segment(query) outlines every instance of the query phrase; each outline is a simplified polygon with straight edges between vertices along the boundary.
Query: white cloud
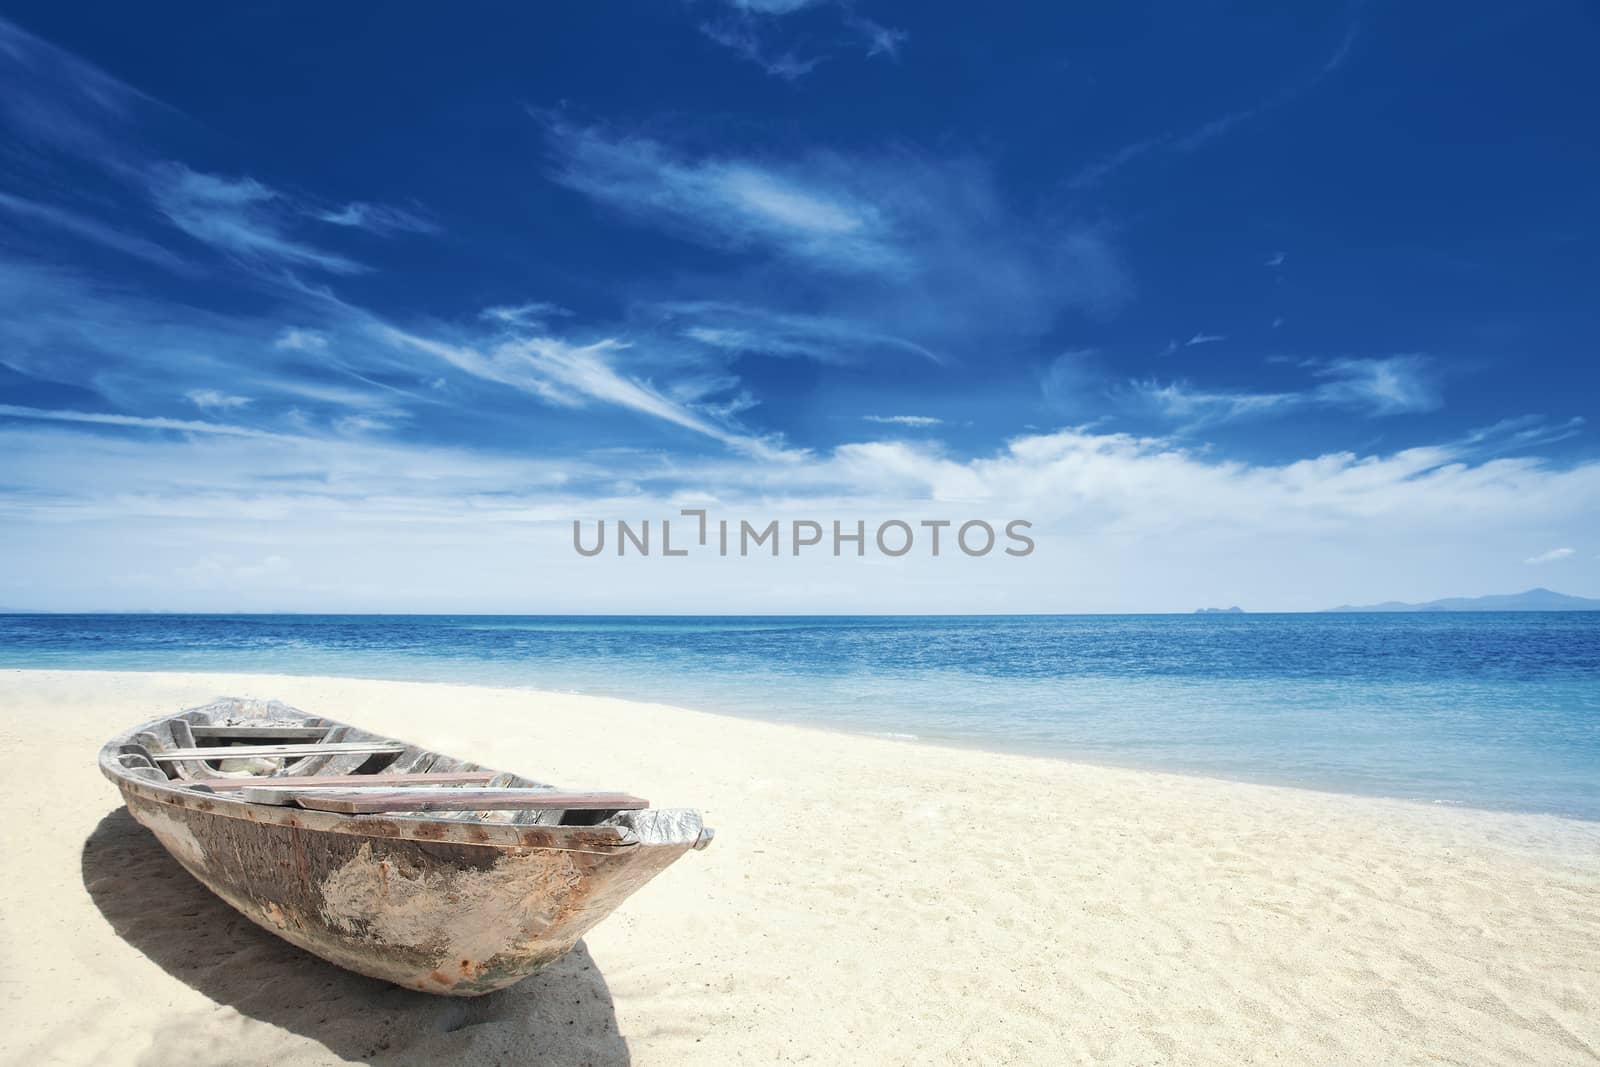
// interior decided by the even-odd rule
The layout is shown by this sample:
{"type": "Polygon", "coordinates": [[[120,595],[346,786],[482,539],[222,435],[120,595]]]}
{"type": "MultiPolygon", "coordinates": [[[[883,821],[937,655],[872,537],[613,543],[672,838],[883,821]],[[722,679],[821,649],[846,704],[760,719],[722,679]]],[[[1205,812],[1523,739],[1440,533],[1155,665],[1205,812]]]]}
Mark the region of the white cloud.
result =
{"type": "MultiPolygon", "coordinates": [[[[349,409],[360,409],[375,417],[404,418],[404,411],[399,402],[414,395],[393,388],[375,387],[370,383],[357,379],[350,385],[325,384],[320,382],[295,380],[279,377],[262,380],[257,383],[260,388],[282,397],[312,401],[317,404],[349,409]]],[[[418,383],[426,388],[435,388],[423,383],[418,383]]]]}
{"type": "Polygon", "coordinates": [[[130,151],[122,137],[123,129],[145,115],[167,111],[160,103],[88,63],[0,17],[0,116],[27,142],[46,144],[105,166],[115,166],[123,161],[130,151]]]}
{"type": "MultiPolygon", "coordinates": [[[[1068,310],[1106,315],[1122,304],[1130,288],[1119,257],[1103,231],[1059,220],[1021,217],[1010,208],[984,164],[970,159],[928,160],[902,151],[871,158],[819,153],[784,159],[695,157],[650,139],[546,119],[556,163],[553,178],[637,223],[650,224],[688,241],[747,256],[714,280],[720,305],[784,307],[806,292],[806,314],[849,325],[856,334],[898,338],[948,358],[986,355],[996,345],[1041,336],[1068,310]]],[[[739,328],[722,323],[695,323],[713,328],[739,328]]]]}
{"type": "Polygon", "coordinates": [[[355,436],[387,432],[394,428],[394,423],[389,420],[368,415],[356,414],[341,416],[334,419],[331,425],[335,433],[346,436],[355,436]]]}
{"type": "Polygon", "coordinates": [[[434,234],[440,231],[438,224],[416,213],[385,205],[362,202],[352,202],[339,209],[331,211],[312,212],[313,217],[330,224],[346,227],[362,229],[377,233],[408,232],[423,234],[434,234]]]}
{"type": "Polygon", "coordinates": [[[1170,439],[1074,429],[1019,437],[997,455],[958,462],[934,446],[891,441],[837,448],[832,463],[846,463],[853,488],[882,494],[892,486],[936,500],[988,500],[1058,519],[1109,524],[1120,530],[1206,529],[1352,532],[1351,524],[1376,523],[1392,530],[1399,542],[1409,521],[1506,524],[1517,528],[1557,518],[1575,522],[1600,504],[1600,462],[1560,470],[1534,458],[1493,459],[1473,464],[1471,444],[1460,442],[1409,449],[1387,455],[1328,454],[1277,464],[1253,464],[1211,457],[1202,449],[1185,449],[1170,439]]]}
{"type": "Polygon", "coordinates": [[[1203,332],[1196,332],[1189,340],[1184,343],[1186,347],[1196,346],[1220,342],[1226,340],[1225,335],[1207,334],[1203,332]]]}
{"type": "Polygon", "coordinates": [[[1341,67],[1349,56],[1359,35],[1361,26],[1360,21],[1352,21],[1338,47],[1325,63],[1322,68],[1323,73],[1331,73],[1341,67]]]}
{"type": "Polygon", "coordinates": [[[555,179],[627,215],[661,224],[697,242],[737,248],[763,248],[836,269],[851,271],[891,271],[903,266],[886,218],[873,201],[855,190],[843,171],[829,160],[811,168],[778,168],[744,160],[685,157],[650,139],[636,136],[612,136],[596,129],[580,129],[556,122],[548,125],[558,161],[555,179]]]}
{"type": "Polygon", "coordinates": [[[1192,152],[1264,114],[1272,112],[1293,102],[1341,66],[1352,48],[1359,26],[1353,22],[1328,58],[1312,71],[1266,95],[1254,103],[1226,113],[1184,131],[1172,131],[1139,139],[1112,151],[1080,169],[1067,183],[1070,189],[1083,189],[1096,185],[1129,163],[1157,152],[1192,152]]]}
{"type": "Polygon", "coordinates": [[[789,81],[794,81],[810,73],[823,60],[822,56],[802,58],[787,50],[777,51],[766,41],[766,36],[754,20],[746,17],[727,17],[710,20],[699,25],[700,32],[709,39],[731,50],[760,67],[768,74],[789,81]]]}
{"type": "Polygon", "coordinates": [[[846,25],[862,35],[867,44],[867,53],[869,57],[882,55],[892,60],[898,60],[900,49],[909,38],[909,34],[905,31],[884,26],[847,9],[845,16],[846,25]]]}
{"type": "Polygon", "coordinates": [[[1535,565],[1554,562],[1569,558],[1576,554],[1572,547],[1560,547],[1551,549],[1528,558],[1522,561],[1526,564],[1535,565]]]}
{"type": "Polygon", "coordinates": [[[1561,468],[1535,458],[1474,460],[1470,445],[1451,443],[1381,455],[1335,453],[1268,465],[1228,460],[1165,439],[1073,429],[1021,436],[993,454],[961,459],[933,443],[865,442],[778,463],[735,454],[709,460],[628,451],[589,457],[510,457],[349,437],[278,436],[270,442],[213,434],[107,434],[45,423],[39,428],[0,424],[0,450],[13,460],[0,510],[19,549],[0,558],[0,579],[16,601],[54,607],[118,607],[460,610],[751,610],[817,609],[787,592],[820,581],[846,589],[825,603],[832,610],[1186,610],[1220,598],[1265,610],[1327,607],[1342,602],[1510,591],[1526,583],[1516,545],[1539,535],[1582,536],[1600,505],[1600,462],[1561,468]],[[615,559],[574,568],[569,536],[572,518],[663,518],[704,502],[723,515],[817,518],[1028,518],[1041,547],[1026,561],[784,559],[767,565],[714,558],[652,565],[648,582],[615,559]],[[172,546],[198,539],[229,560],[255,561],[274,553],[309,569],[292,593],[272,574],[215,600],[185,598],[160,577],[195,560],[172,546]],[[130,568],[152,574],[152,582],[113,600],[130,568]],[[391,579],[400,570],[416,576],[400,588],[391,579]]]}
{"type": "Polygon", "coordinates": [[[327,335],[319,331],[293,327],[284,329],[274,341],[274,348],[281,350],[305,352],[319,352],[326,351],[329,345],[327,335]]]}
{"type": "Polygon", "coordinates": [[[781,15],[790,14],[805,8],[822,6],[830,0],[729,0],[731,6],[743,11],[769,15],[781,15]]]}
{"type": "Polygon", "coordinates": [[[901,425],[910,427],[923,428],[941,425],[944,421],[937,417],[913,415],[869,415],[861,416],[866,421],[878,423],[901,425]]]}
{"type": "Polygon", "coordinates": [[[1501,454],[1512,451],[1522,451],[1569,439],[1581,433],[1586,421],[1582,416],[1575,416],[1558,423],[1550,423],[1546,419],[1533,415],[1525,415],[1501,420],[1490,426],[1472,431],[1464,439],[1465,443],[1486,454],[1501,454]]]}
{"type": "Polygon", "coordinates": [[[751,219],[780,231],[789,230],[829,238],[857,233],[874,225],[873,211],[864,205],[818,195],[793,182],[751,166],[736,164],[722,167],[709,181],[714,195],[751,219]]]}
{"type": "Polygon", "coordinates": [[[31,420],[92,424],[140,429],[165,430],[214,435],[274,439],[282,435],[247,427],[180,419],[53,409],[43,409],[0,403],[0,416],[31,420]]]}
{"type": "Polygon", "coordinates": [[[725,15],[709,19],[699,26],[702,34],[759,66],[769,75],[792,81],[808,74],[830,55],[824,52],[805,59],[778,43],[783,34],[782,18],[806,10],[835,8],[841,28],[860,40],[868,58],[880,56],[896,61],[908,35],[905,31],[884,26],[862,15],[848,2],[833,3],[828,0],[728,0],[732,11],[725,15]]]}
{"type": "Polygon", "coordinates": [[[323,409],[330,405],[394,417],[398,408],[442,401],[411,372],[413,362],[368,335],[350,313],[325,306],[274,309],[271,318],[173,304],[142,288],[102,284],[48,263],[0,256],[0,292],[12,313],[0,315],[0,346],[9,369],[40,381],[71,383],[100,399],[73,403],[84,410],[173,414],[172,403],[194,388],[254,398],[252,423],[262,424],[283,409],[277,399],[308,400],[307,417],[324,420],[337,414],[323,409]],[[319,323],[319,329],[283,326],[285,313],[319,323]]]}
{"type": "Polygon", "coordinates": [[[1442,399],[1428,372],[1428,359],[1410,353],[1382,358],[1339,359],[1317,364],[1317,375],[1329,380],[1316,390],[1316,398],[1324,404],[1367,409],[1373,414],[1382,415],[1432,411],[1442,406],[1442,399]]]}
{"type": "Polygon", "coordinates": [[[574,312],[553,303],[536,301],[515,305],[502,305],[485,308],[480,314],[480,318],[510,326],[525,328],[541,328],[552,317],[571,317],[574,312]]]}
{"type": "Polygon", "coordinates": [[[196,239],[250,263],[307,266],[346,275],[364,270],[363,266],[343,256],[294,239],[287,232],[297,211],[279,193],[251,178],[229,178],[191,170],[181,163],[169,162],[151,168],[148,179],[150,195],[161,212],[180,229],[196,239]]]}
{"type": "Polygon", "coordinates": [[[771,459],[780,457],[782,450],[757,437],[730,430],[663,394],[649,383],[621,374],[610,363],[612,356],[625,347],[612,339],[579,346],[551,337],[537,337],[503,341],[483,350],[473,346],[440,342],[388,326],[380,326],[379,334],[394,344],[429,353],[474,376],[523,390],[557,406],[581,407],[593,402],[605,403],[650,416],[706,436],[742,452],[771,459]]]}
{"type": "Polygon", "coordinates": [[[937,353],[908,339],[879,332],[852,320],[818,315],[790,313],[724,301],[680,301],[648,304],[640,310],[678,328],[681,335],[699,343],[727,351],[810,358],[823,363],[847,363],[874,356],[911,356],[937,363],[947,362],[937,353]]]}
{"type": "MultiPolygon", "coordinates": [[[[1161,382],[1153,379],[1132,381],[1111,395],[1136,408],[1188,423],[1190,429],[1239,419],[1280,415],[1311,406],[1348,410],[1371,416],[1386,416],[1433,411],[1442,405],[1442,399],[1429,373],[1427,360],[1414,354],[1390,357],[1303,362],[1321,382],[1298,389],[1273,392],[1201,388],[1187,382],[1161,382]]],[[[1539,427],[1528,431],[1542,436],[1548,428],[1539,427]]]]}
{"type": "Polygon", "coordinates": [[[226,394],[214,389],[192,389],[185,393],[186,398],[197,407],[210,411],[224,411],[235,410],[247,406],[252,402],[250,398],[226,394]]]}
{"type": "Polygon", "coordinates": [[[1292,393],[1268,393],[1199,389],[1186,382],[1161,382],[1151,379],[1130,382],[1120,395],[1139,407],[1169,418],[1189,423],[1191,428],[1244,418],[1264,416],[1282,413],[1305,402],[1303,395],[1292,393]]]}
{"type": "Polygon", "coordinates": [[[179,273],[191,273],[189,266],[173,252],[156,243],[81,214],[51,205],[0,192],[0,208],[18,216],[47,224],[81,239],[90,241],[179,273]]]}

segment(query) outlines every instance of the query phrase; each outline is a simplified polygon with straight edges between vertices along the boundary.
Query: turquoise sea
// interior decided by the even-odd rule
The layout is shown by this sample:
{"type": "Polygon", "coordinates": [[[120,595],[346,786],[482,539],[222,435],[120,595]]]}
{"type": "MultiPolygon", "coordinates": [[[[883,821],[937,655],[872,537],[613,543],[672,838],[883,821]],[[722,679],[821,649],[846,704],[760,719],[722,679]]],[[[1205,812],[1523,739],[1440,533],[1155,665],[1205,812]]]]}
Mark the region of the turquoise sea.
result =
{"type": "Polygon", "coordinates": [[[612,695],[857,732],[1434,802],[1600,819],[1600,613],[1550,613],[927,617],[675,617],[0,615],[0,667],[278,672],[475,683],[612,695]]]}

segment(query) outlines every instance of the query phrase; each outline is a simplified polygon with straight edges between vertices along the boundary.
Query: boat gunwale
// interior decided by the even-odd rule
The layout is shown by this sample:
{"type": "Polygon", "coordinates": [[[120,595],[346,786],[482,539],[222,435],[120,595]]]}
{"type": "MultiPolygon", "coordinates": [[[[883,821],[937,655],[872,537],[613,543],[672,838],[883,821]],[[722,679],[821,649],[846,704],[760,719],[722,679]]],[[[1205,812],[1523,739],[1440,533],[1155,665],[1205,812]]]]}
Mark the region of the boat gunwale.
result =
{"type": "MultiPolygon", "coordinates": [[[[628,828],[600,825],[520,825],[381,814],[350,815],[286,806],[253,803],[226,793],[201,792],[174,781],[162,784],[135,774],[118,760],[123,746],[132,744],[139,733],[155,729],[182,714],[163,715],[116,735],[101,748],[98,762],[103,774],[125,794],[174,807],[259,824],[273,825],[314,832],[486,846],[502,849],[616,853],[637,847],[641,842],[636,832],[628,828]]],[[[270,776],[261,776],[261,785],[270,785],[270,776]]]]}

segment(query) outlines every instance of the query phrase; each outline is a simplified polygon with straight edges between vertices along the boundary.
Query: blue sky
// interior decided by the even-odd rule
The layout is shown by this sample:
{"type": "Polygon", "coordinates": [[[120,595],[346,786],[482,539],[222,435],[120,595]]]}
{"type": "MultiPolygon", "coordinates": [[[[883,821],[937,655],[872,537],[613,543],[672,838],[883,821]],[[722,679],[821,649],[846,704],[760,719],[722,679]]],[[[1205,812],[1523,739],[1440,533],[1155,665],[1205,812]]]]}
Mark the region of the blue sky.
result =
{"type": "Polygon", "coordinates": [[[1600,139],[1593,128],[1600,22],[1587,4],[1304,4],[1251,11],[1215,4],[1022,5],[981,20],[968,5],[825,0],[665,0],[487,8],[192,5],[6,5],[0,28],[0,510],[11,546],[0,566],[0,607],[570,611],[1181,610],[1218,601],[1272,609],[1550,587],[1600,595],[1600,460],[1590,419],[1599,385],[1600,139]],[[571,519],[662,517],[694,503],[745,516],[1031,518],[1042,548],[1025,561],[578,561],[570,549],[571,519]]]}

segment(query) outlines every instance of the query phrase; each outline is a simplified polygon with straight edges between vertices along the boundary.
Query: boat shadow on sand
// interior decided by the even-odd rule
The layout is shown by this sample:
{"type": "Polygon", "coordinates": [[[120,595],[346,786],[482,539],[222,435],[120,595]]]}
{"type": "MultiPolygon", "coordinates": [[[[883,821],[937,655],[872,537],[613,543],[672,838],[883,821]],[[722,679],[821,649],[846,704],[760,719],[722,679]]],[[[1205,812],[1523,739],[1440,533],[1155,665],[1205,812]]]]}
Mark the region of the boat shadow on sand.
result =
{"type": "MultiPolygon", "coordinates": [[[[167,972],[222,1006],[316,1041],[340,1058],[377,1064],[424,1062],[470,1056],[485,1061],[537,1059],[545,1062],[604,1065],[629,1063],[628,1048],[618,1031],[608,985],[582,942],[561,961],[508,989],[470,1000],[417,993],[340,969],[257,927],[198,883],[121,807],[103,818],[83,844],[81,880],[95,904],[119,936],[167,972]]],[[[206,1025],[205,1016],[215,1013],[177,1010],[158,1023],[152,1053],[167,1062],[273,1062],[283,1056],[282,1043],[236,1024],[206,1025]]]]}

